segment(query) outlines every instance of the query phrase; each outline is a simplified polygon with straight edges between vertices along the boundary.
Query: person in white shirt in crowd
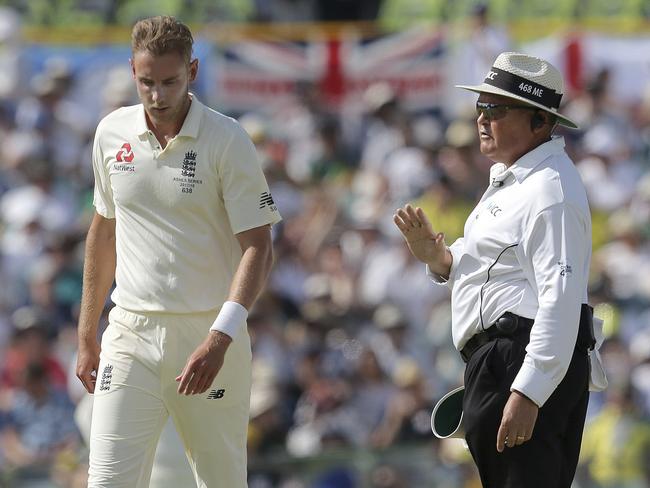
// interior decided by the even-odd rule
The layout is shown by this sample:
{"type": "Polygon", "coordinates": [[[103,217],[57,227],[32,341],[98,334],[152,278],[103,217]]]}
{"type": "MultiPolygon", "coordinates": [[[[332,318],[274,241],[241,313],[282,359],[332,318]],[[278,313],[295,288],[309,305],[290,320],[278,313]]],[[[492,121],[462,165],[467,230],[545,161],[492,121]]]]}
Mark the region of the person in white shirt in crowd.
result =
{"type": "Polygon", "coordinates": [[[578,161],[576,166],[585,185],[589,201],[593,209],[611,213],[627,205],[633,199],[637,184],[644,173],[643,163],[635,158],[630,140],[624,128],[611,124],[596,124],[588,130],[583,137],[582,144],[586,157],[578,161]]]}
{"type": "Polygon", "coordinates": [[[485,487],[514,488],[569,488],[575,475],[589,395],[589,350],[594,346],[590,307],[586,303],[591,244],[591,220],[586,193],[578,173],[564,149],[564,139],[551,136],[557,124],[575,128],[575,124],[558,112],[564,84],[560,72],[543,59],[511,52],[499,54],[481,86],[458,86],[479,93],[476,109],[481,152],[496,163],[491,170],[491,183],[466,221],[464,235],[447,248],[443,234],[435,232],[421,209],[408,205],[397,210],[394,219],[413,254],[427,265],[427,271],[435,282],[446,283],[452,290],[452,328],[454,343],[466,363],[463,425],[467,442],[485,487]]]}
{"type": "Polygon", "coordinates": [[[133,26],[131,67],[141,104],[116,110],[102,120],[97,129],[93,150],[95,214],[86,241],[83,290],[78,330],[79,336],[77,375],[94,399],[90,434],[89,487],[148,487],[158,437],[170,414],[181,438],[198,487],[247,487],[246,433],[248,424],[251,381],[251,350],[246,318],[266,280],[273,259],[270,225],[281,220],[250,139],[237,122],[201,104],[188,88],[197,75],[198,59],[192,59],[193,38],[189,28],[174,18],[165,16],[143,19],[133,26]],[[114,303],[100,346],[97,340],[98,321],[114,278],[117,286],[111,296],[114,303]]]}
{"type": "MultiPolygon", "coordinates": [[[[491,19],[489,2],[479,1],[471,9],[463,38],[458,41],[453,55],[462,62],[451,64],[450,69],[459,79],[480,79],[489,69],[493,60],[500,53],[511,49],[512,43],[507,29],[491,19]]],[[[448,94],[446,107],[453,115],[462,116],[466,107],[468,108],[473,101],[470,94],[456,91],[451,92],[451,86],[448,94]]]]}

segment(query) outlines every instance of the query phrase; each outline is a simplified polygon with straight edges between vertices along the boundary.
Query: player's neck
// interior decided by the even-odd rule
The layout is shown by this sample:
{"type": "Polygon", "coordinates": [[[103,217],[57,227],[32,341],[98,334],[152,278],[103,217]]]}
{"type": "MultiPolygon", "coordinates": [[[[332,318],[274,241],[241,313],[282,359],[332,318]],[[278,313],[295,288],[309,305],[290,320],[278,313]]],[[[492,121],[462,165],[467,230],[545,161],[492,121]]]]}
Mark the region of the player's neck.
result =
{"type": "Polygon", "coordinates": [[[145,112],[147,125],[151,130],[163,149],[166,147],[167,143],[173,139],[180,131],[186,118],[190,108],[192,100],[190,96],[188,96],[186,103],[175,120],[167,122],[154,121],[145,110],[145,112]]]}

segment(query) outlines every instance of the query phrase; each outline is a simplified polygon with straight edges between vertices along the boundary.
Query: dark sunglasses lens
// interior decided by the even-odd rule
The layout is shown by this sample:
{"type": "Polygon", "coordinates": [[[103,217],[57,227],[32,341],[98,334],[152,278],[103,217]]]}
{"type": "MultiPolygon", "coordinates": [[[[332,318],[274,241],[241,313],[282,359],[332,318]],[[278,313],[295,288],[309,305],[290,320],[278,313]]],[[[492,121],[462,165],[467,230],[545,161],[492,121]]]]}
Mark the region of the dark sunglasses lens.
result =
{"type": "Polygon", "coordinates": [[[477,105],[476,108],[476,112],[479,118],[482,114],[486,119],[491,119],[491,111],[490,109],[486,107],[482,107],[477,105]]]}
{"type": "Polygon", "coordinates": [[[477,114],[479,117],[482,113],[488,120],[497,120],[503,118],[506,114],[507,110],[507,106],[495,105],[486,105],[488,106],[477,105],[476,108],[477,114]]]}

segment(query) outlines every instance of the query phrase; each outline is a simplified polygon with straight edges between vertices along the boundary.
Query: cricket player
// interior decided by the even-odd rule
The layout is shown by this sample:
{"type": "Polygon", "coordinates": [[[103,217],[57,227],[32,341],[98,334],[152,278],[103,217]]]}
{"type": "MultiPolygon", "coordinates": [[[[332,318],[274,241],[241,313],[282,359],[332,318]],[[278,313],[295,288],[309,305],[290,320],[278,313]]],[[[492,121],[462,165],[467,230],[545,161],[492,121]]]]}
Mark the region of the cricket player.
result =
{"type": "Polygon", "coordinates": [[[90,440],[89,487],[148,487],[157,440],[169,414],[175,423],[199,487],[237,488],[246,486],[246,442],[251,381],[251,348],[246,326],[247,314],[265,282],[272,263],[271,225],[280,220],[253,146],[243,129],[233,120],[204,106],[188,89],[197,76],[198,60],[192,58],[193,39],[189,28],[172,17],[154,17],[139,21],[133,28],[131,67],[141,105],[120,108],[104,118],[97,127],[92,157],[95,180],[94,203],[96,211],[87,236],[80,321],[77,375],[94,399],[90,440]],[[117,285],[111,296],[115,304],[100,344],[96,341],[99,316],[114,279],[117,285]]]}

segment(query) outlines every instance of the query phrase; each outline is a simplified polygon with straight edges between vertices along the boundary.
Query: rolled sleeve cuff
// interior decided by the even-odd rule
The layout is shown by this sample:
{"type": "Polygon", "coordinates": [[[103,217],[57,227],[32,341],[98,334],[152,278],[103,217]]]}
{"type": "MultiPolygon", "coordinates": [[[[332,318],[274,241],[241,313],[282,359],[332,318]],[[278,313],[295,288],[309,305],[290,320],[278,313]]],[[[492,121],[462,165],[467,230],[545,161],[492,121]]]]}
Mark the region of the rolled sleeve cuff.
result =
{"type": "Polygon", "coordinates": [[[511,386],[511,391],[516,390],[520,392],[534,402],[537,406],[541,408],[551,395],[557,386],[551,377],[529,365],[524,362],[515,379],[511,386]]]}
{"type": "Polygon", "coordinates": [[[448,283],[448,279],[445,278],[438,274],[433,272],[427,264],[425,267],[427,276],[436,284],[445,285],[448,283]]]}
{"type": "Polygon", "coordinates": [[[459,260],[460,262],[460,252],[453,247],[447,247],[452,256],[452,262],[449,274],[449,278],[446,278],[438,274],[433,272],[427,264],[426,267],[426,273],[429,278],[435,283],[441,285],[445,285],[450,288],[452,287],[459,260]]]}
{"type": "Polygon", "coordinates": [[[114,209],[110,208],[99,200],[95,199],[93,204],[97,213],[103,217],[109,219],[115,219],[115,214],[114,209]]]}
{"type": "Polygon", "coordinates": [[[452,263],[450,269],[449,278],[448,282],[452,283],[455,279],[458,267],[459,262],[460,263],[462,253],[460,249],[455,246],[449,246],[448,249],[452,256],[452,263]]]}

